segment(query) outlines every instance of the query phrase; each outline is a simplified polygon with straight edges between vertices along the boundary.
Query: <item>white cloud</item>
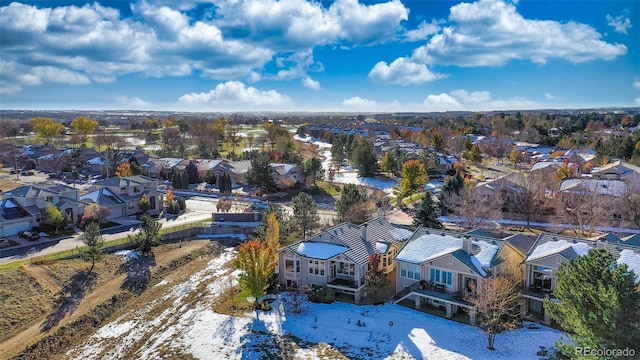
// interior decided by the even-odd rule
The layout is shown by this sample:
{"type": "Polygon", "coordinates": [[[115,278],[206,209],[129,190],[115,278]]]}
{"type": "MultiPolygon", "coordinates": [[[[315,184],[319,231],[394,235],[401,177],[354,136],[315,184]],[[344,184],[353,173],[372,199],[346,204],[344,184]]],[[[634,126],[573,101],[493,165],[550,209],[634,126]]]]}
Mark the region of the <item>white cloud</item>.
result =
{"type": "Polygon", "coordinates": [[[131,97],[121,96],[116,99],[117,103],[127,109],[133,110],[148,109],[152,107],[152,104],[138,97],[131,97]]]}
{"type": "Polygon", "coordinates": [[[395,38],[400,29],[400,22],[408,20],[409,10],[402,4],[400,0],[393,0],[388,2],[370,5],[361,4],[356,0],[336,0],[330,7],[327,13],[332,20],[338,23],[340,29],[338,34],[339,38],[346,40],[355,44],[372,44],[384,42],[395,38]]]}
{"type": "Polygon", "coordinates": [[[321,87],[319,82],[309,77],[306,77],[301,80],[302,85],[307,88],[318,91],[321,90],[321,87]]]}
{"type": "Polygon", "coordinates": [[[445,77],[447,75],[431,72],[426,65],[413,62],[411,59],[404,57],[395,59],[391,64],[381,61],[376,64],[368,74],[369,79],[375,83],[401,85],[417,85],[432,81],[445,77]]]}
{"type": "Polygon", "coordinates": [[[426,40],[428,36],[432,35],[436,33],[440,30],[440,26],[438,22],[434,19],[431,23],[423,22],[419,24],[418,28],[413,30],[407,31],[405,36],[407,41],[413,42],[414,41],[426,40]]]}
{"type": "Polygon", "coordinates": [[[464,102],[473,102],[471,103],[484,102],[490,100],[490,93],[487,91],[477,91],[469,92],[463,89],[459,89],[451,92],[451,96],[452,95],[464,102]]]}
{"type": "Polygon", "coordinates": [[[640,90],[640,78],[634,78],[633,85],[634,88],[640,90]]]}
{"type": "Polygon", "coordinates": [[[521,96],[517,96],[507,99],[492,99],[489,91],[474,91],[470,92],[463,89],[458,89],[448,93],[432,94],[428,95],[423,102],[424,110],[429,111],[451,111],[455,110],[478,111],[504,110],[523,109],[532,109],[541,107],[535,102],[527,99],[521,96]]]}
{"type": "Polygon", "coordinates": [[[589,25],[574,22],[562,23],[555,21],[526,19],[517,12],[515,5],[499,0],[480,0],[472,3],[462,3],[451,7],[448,20],[450,24],[443,28],[441,32],[433,36],[427,44],[416,49],[412,56],[413,61],[426,64],[469,66],[501,66],[512,60],[527,60],[544,65],[549,59],[560,58],[575,63],[579,63],[597,59],[610,60],[628,53],[624,44],[611,44],[601,40],[602,35],[589,25]]]}
{"type": "Polygon", "coordinates": [[[369,109],[369,111],[377,105],[376,101],[371,100],[359,97],[360,96],[356,96],[351,98],[343,100],[342,105],[347,108],[357,110],[369,109]]]}
{"type": "Polygon", "coordinates": [[[544,95],[546,100],[552,100],[556,99],[556,97],[550,93],[545,93],[544,95]]]}
{"type": "Polygon", "coordinates": [[[634,101],[636,105],[640,105],[640,98],[636,98],[634,101]]]}
{"type": "Polygon", "coordinates": [[[178,104],[184,106],[195,109],[215,109],[222,110],[234,108],[253,109],[264,109],[268,108],[275,109],[281,109],[281,107],[289,104],[291,100],[288,96],[281,94],[274,90],[263,91],[253,87],[247,87],[242,82],[236,81],[231,81],[218,84],[215,89],[205,92],[184,94],[178,100],[178,104]]]}
{"type": "Polygon", "coordinates": [[[627,29],[632,27],[630,19],[626,14],[621,15],[614,17],[607,13],[606,18],[609,26],[613,27],[616,32],[627,35],[627,29]]]}
{"type": "Polygon", "coordinates": [[[459,102],[453,97],[445,93],[440,93],[442,94],[436,95],[431,94],[427,96],[424,101],[424,105],[428,110],[433,111],[442,111],[455,110],[461,107],[459,102]]]}

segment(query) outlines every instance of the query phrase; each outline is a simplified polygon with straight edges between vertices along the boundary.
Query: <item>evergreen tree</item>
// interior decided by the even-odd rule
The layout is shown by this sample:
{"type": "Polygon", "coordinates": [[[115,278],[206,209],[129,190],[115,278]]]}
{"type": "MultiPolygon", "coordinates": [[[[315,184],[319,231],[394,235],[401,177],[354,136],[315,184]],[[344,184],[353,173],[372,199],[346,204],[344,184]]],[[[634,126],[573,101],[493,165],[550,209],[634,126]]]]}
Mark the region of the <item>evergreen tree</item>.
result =
{"type": "Polygon", "coordinates": [[[225,181],[226,189],[227,193],[231,193],[233,188],[232,185],[232,180],[229,173],[227,172],[225,172],[225,181]]]}
{"type": "Polygon", "coordinates": [[[310,179],[314,186],[317,180],[323,180],[325,173],[320,160],[316,157],[313,157],[304,162],[303,167],[304,174],[306,179],[310,179]]]}
{"type": "Polygon", "coordinates": [[[139,250],[144,254],[149,254],[152,248],[158,245],[162,241],[162,237],[159,232],[160,232],[161,224],[148,215],[142,215],[140,219],[140,228],[138,233],[133,236],[128,235],[129,242],[130,242],[139,250]]]}
{"type": "Polygon", "coordinates": [[[461,191],[465,186],[463,177],[460,171],[458,171],[452,176],[446,176],[441,192],[439,196],[440,211],[442,215],[446,215],[450,214],[454,210],[450,207],[453,205],[448,203],[448,199],[454,196],[460,195],[461,191]]]}
{"type": "Polygon", "coordinates": [[[640,295],[635,273],[624,264],[618,264],[614,256],[605,249],[592,249],[586,256],[581,256],[562,265],[556,273],[557,282],[554,293],[559,302],[552,302],[547,298],[544,303],[545,309],[555,321],[561,325],[571,339],[571,343],[558,343],[557,346],[563,354],[569,357],[575,356],[574,347],[589,347],[595,349],[613,349],[636,348],[640,342],[640,295]]]}
{"type": "Polygon", "coordinates": [[[188,182],[189,184],[193,184],[199,182],[200,178],[198,171],[198,167],[193,160],[189,162],[189,163],[185,168],[185,169],[187,176],[188,182]]]}
{"type": "Polygon", "coordinates": [[[358,169],[358,175],[363,176],[371,176],[375,174],[378,170],[377,158],[376,158],[373,146],[372,144],[365,140],[361,140],[353,143],[353,150],[350,158],[352,162],[358,169]]]}
{"type": "Polygon", "coordinates": [[[402,167],[401,178],[397,187],[393,190],[397,197],[403,198],[414,194],[417,192],[421,191],[428,180],[428,176],[423,164],[418,159],[413,159],[405,162],[402,167]]]}
{"type": "Polygon", "coordinates": [[[174,170],[172,175],[171,177],[172,187],[176,189],[181,189],[182,187],[182,178],[181,180],[180,172],[176,170],[174,170]]]}
{"type": "Polygon", "coordinates": [[[413,217],[413,226],[421,226],[431,228],[442,229],[443,225],[438,219],[439,213],[439,209],[437,205],[434,201],[431,193],[427,192],[425,197],[420,202],[413,217]]]}
{"type": "Polygon", "coordinates": [[[349,212],[352,207],[362,204],[367,201],[367,197],[365,193],[360,191],[357,185],[351,184],[346,184],[343,189],[340,199],[337,201],[336,206],[338,218],[338,222],[345,222],[347,217],[349,216],[349,212]]]}
{"type": "Polygon", "coordinates": [[[432,137],[432,144],[437,153],[441,153],[444,149],[444,140],[442,136],[439,132],[435,131],[432,137]]]}
{"type": "Polygon", "coordinates": [[[311,195],[305,193],[301,193],[292,199],[293,216],[299,228],[301,229],[303,238],[305,238],[313,232],[318,227],[319,219],[317,212],[317,207],[311,195]]]}
{"type": "Polygon", "coordinates": [[[88,273],[91,274],[94,268],[96,261],[101,259],[103,255],[104,240],[100,234],[100,228],[98,222],[91,222],[85,227],[84,234],[82,240],[86,246],[82,251],[82,257],[87,260],[90,260],[92,263],[88,273]]]}
{"type": "Polygon", "coordinates": [[[258,154],[255,158],[251,160],[251,166],[246,175],[246,177],[248,184],[260,189],[270,190],[276,188],[275,179],[273,175],[273,169],[270,164],[271,161],[268,153],[263,152],[258,154]]]}

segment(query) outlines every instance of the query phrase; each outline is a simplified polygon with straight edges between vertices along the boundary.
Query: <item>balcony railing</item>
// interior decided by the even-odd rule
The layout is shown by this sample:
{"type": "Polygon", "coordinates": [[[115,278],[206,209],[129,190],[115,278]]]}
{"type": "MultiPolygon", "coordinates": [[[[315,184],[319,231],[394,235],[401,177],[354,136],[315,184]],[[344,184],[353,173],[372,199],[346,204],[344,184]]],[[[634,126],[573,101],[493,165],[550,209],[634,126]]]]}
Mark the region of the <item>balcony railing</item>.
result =
{"type": "Polygon", "coordinates": [[[542,299],[546,297],[555,298],[555,297],[552,290],[548,288],[544,288],[536,285],[529,285],[528,287],[524,287],[523,292],[524,295],[532,296],[537,297],[542,299]]]}
{"type": "Polygon", "coordinates": [[[285,278],[290,279],[301,279],[301,273],[299,272],[292,272],[286,271],[285,274],[285,278]]]}

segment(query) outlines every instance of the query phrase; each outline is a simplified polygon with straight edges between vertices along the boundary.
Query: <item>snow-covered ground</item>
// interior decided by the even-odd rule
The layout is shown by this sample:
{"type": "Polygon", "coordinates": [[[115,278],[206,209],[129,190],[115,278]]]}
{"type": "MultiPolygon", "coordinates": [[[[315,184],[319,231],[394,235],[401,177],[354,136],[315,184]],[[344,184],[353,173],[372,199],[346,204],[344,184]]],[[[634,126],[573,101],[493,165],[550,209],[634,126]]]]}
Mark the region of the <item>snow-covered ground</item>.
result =
{"type": "Polygon", "coordinates": [[[207,268],[195,274],[185,282],[173,285],[165,280],[157,285],[166,287],[165,295],[139,310],[125,314],[100,329],[82,345],[65,354],[70,358],[79,359],[160,358],[169,353],[177,357],[192,356],[199,359],[258,359],[267,358],[322,359],[336,358],[338,353],[348,358],[365,359],[539,359],[536,353],[541,347],[551,348],[556,340],[563,336],[561,332],[542,326],[536,329],[523,328],[498,335],[495,351],[486,350],[486,338],[478,328],[437,317],[398,305],[360,306],[344,303],[324,304],[304,303],[304,313],[294,315],[286,295],[277,296],[271,311],[232,316],[215,313],[210,305],[227,284],[234,282],[238,272],[232,272],[222,265],[232,258],[233,252],[228,251],[219,257],[210,261],[207,268]],[[167,306],[160,309],[154,307],[161,303],[167,306]]]}
{"type": "MultiPolygon", "coordinates": [[[[362,177],[357,174],[357,169],[352,166],[341,166],[338,172],[335,174],[333,182],[336,183],[361,185],[381,190],[390,195],[393,195],[393,187],[397,186],[398,182],[397,179],[369,177],[362,177]]],[[[301,137],[298,135],[293,135],[294,140],[309,143],[318,146],[320,151],[319,154],[323,159],[322,165],[324,170],[328,171],[332,163],[331,144],[319,141],[308,135],[301,137]]],[[[443,182],[431,180],[425,187],[425,190],[438,191],[443,182]]]]}

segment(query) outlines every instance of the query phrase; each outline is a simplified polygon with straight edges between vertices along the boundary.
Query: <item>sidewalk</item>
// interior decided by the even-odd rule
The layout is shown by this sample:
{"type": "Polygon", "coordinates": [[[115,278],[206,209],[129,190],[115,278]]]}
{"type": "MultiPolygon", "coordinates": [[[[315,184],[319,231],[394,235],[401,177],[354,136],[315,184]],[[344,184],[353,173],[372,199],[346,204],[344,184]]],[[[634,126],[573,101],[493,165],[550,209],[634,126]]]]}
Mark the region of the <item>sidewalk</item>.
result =
{"type": "MultiPolygon", "coordinates": [[[[23,244],[13,247],[0,250],[0,265],[56,253],[82,247],[84,246],[82,239],[83,232],[81,232],[67,238],[50,239],[42,238],[36,242],[23,244]]],[[[211,213],[191,211],[181,215],[174,219],[168,219],[164,218],[159,220],[161,224],[162,228],[171,228],[205,220],[211,220],[211,213]]],[[[140,222],[127,216],[126,218],[115,219],[117,223],[123,224],[119,228],[126,228],[128,230],[102,235],[105,241],[109,241],[127,237],[127,235],[134,235],[140,222]]]]}

